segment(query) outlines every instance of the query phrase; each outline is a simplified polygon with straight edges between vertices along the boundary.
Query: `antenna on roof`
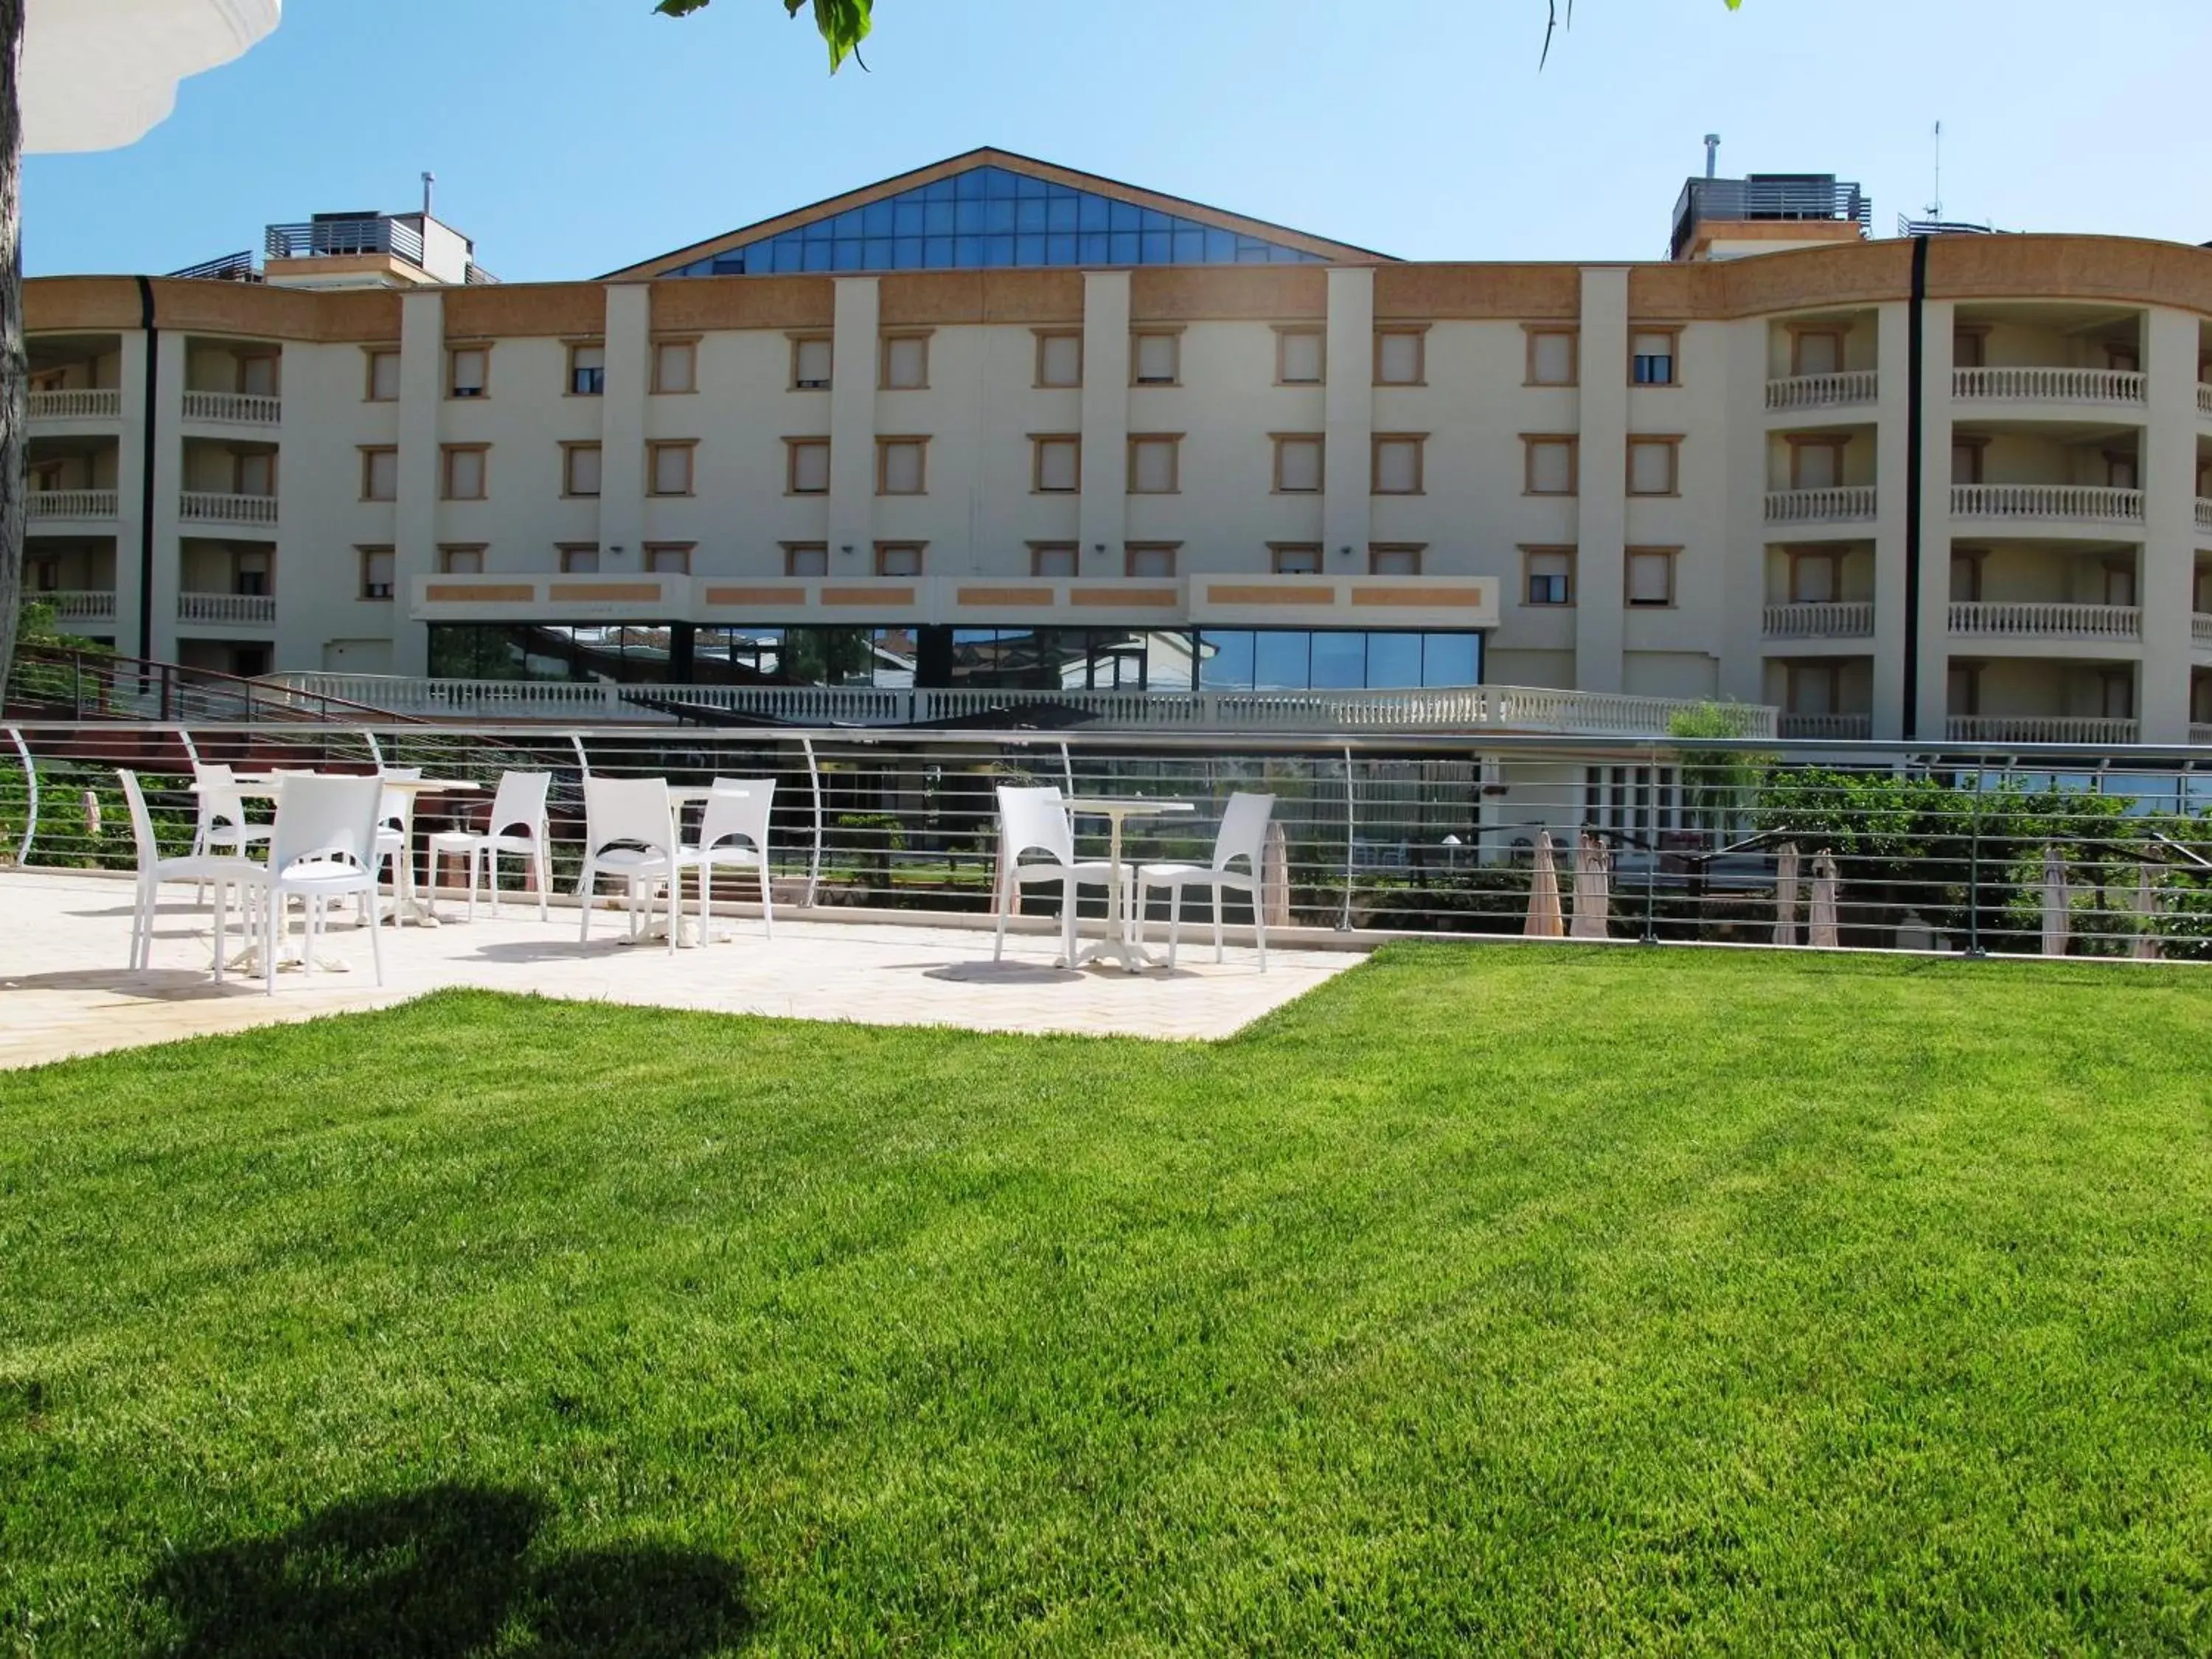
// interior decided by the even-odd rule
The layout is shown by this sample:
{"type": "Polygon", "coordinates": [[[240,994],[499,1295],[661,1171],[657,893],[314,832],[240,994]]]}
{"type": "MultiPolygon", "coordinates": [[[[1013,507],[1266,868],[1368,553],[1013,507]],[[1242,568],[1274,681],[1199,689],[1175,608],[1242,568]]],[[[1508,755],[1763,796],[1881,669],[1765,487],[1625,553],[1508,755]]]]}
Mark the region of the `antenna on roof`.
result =
{"type": "Polygon", "coordinates": [[[427,218],[432,216],[433,191],[436,176],[431,172],[425,170],[420,175],[422,186],[422,216],[427,218]]]}
{"type": "Polygon", "coordinates": [[[1709,180],[1717,177],[1717,151],[1721,142],[1721,136],[1716,133],[1708,133],[1704,139],[1706,154],[1705,176],[1709,180]]]}
{"type": "Polygon", "coordinates": [[[1941,221],[1942,215],[1941,180],[1941,163],[1942,125],[1940,119],[1935,123],[1933,130],[1934,154],[1934,197],[1927,211],[1931,221],[1941,221]]]}

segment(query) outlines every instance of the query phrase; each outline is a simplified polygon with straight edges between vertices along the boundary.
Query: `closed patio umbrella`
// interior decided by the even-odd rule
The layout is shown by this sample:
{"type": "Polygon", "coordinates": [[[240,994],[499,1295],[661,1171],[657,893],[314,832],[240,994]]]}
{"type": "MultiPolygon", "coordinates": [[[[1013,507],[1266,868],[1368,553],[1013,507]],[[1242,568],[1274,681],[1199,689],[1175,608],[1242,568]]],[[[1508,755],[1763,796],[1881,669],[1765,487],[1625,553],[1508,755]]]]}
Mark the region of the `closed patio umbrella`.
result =
{"type": "Polygon", "coordinates": [[[1564,936],[1564,923],[1553,844],[1548,830],[1540,831],[1534,854],[1533,876],[1529,905],[1524,927],[1524,936],[1534,938],[1559,939],[1564,936]]]}
{"type": "Polygon", "coordinates": [[[112,149],[134,142],[171,113],[179,81],[234,59],[278,26],[283,0],[29,0],[25,16],[20,112],[26,149],[33,154],[112,149]]]}
{"type": "Polygon", "coordinates": [[[2042,902],[2042,955],[2063,957],[2068,952],[2070,938],[2070,893],[2063,858],[2056,846],[2045,846],[2040,890],[2042,902]]]}
{"type": "Polygon", "coordinates": [[[1584,834],[1579,838],[1573,883],[1573,912],[1571,935],[1577,939],[1604,939],[1608,937],[1607,920],[1612,858],[1605,842],[1596,835],[1584,834]]]}
{"type": "Polygon", "coordinates": [[[1808,921],[1808,945],[1818,948],[1836,948],[1839,944],[1837,921],[1838,872],[1832,855],[1825,850],[1816,854],[1813,861],[1808,921]]]}
{"type": "Polygon", "coordinates": [[[1778,850],[1776,884],[1776,918],[1772,941],[1778,945],[1796,945],[1797,919],[1800,899],[1800,854],[1796,842],[1784,842],[1778,850]]]}
{"type": "Polygon", "coordinates": [[[2156,960],[2160,954],[2160,943],[2155,929],[2159,909],[2159,897],[2154,866],[2145,862],[2138,866],[2135,907],[2137,929],[2132,942],[2131,954],[2138,960],[2156,960]]]}

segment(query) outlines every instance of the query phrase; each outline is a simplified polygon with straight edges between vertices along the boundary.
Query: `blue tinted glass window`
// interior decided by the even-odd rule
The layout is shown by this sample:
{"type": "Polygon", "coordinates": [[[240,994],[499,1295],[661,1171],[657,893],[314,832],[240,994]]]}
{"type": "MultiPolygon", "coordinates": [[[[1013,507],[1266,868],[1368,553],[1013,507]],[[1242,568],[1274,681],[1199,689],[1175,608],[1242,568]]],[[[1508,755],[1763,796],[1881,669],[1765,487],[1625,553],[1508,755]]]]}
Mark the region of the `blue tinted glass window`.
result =
{"type": "Polygon", "coordinates": [[[1328,689],[1356,689],[1365,684],[1366,636],[1362,633],[1345,631],[1322,631],[1312,635],[1311,661],[1311,684],[1328,689]]]}
{"type": "Polygon", "coordinates": [[[953,234],[957,228],[957,204],[949,200],[925,204],[923,233],[933,236],[953,234]]]}
{"type": "Polygon", "coordinates": [[[1143,209],[1140,228],[1150,231],[1163,231],[1174,229],[1176,222],[1171,216],[1155,209],[1143,209]]]}
{"type": "Polygon", "coordinates": [[[833,222],[836,236],[842,239],[858,237],[865,234],[862,210],[854,209],[838,215],[833,222]]]}
{"type": "Polygon", "coordinates": [[[1237,256],[1237,238],[1233,233],[1209,228],[1205,233],[1205,258],[1206,263],[1233,264],[1237,256]]]}
{"type": "Polygon", "coordinates": [[[1079,262],[1087,264],[1105,264],[1110,260],[1110,237],[1103,233],[1087,233],[1079,237],[1079,262]]]}
{"type": "Polygon", "coordinates": [[[964,235],[954,239],[955,266],[961,268],[975,268],[984,264],[983,239],[978,236],[964,235]]]}
{"type": "Polygon", "coordinates": [[[1205,258],[1205,234],[1200,229],[1178,229],[1173,235],[1173,251],[1176,262],[1191,264],[1202,263],[1205,258]]]}
{"type": "Polygon", "coordinates": [[[923,248],[924,239],[917,235],[903,235],[896,239],[893,253],[893,263],[897,269],[919,269],[924,264],[923,248]]]}
{"type": "Polygon", "coordinates": [[[860,211],[863,229],[870,236],[880,236],[892,234],[896,203],[888,199],[866,205],[860,211]]]}
{"type": "Polygon", "coordinates": [[[1303,630],[1261,630],[1255,635],[1254,684],[1262,690],[1304,689],[1310,684],[1309,678],[1310,635],[1303,630]]]}
{"type": "Polygon", "coordinates": [[[897,199],[894,204],[893,233],[899,235],[918,235],[925,233],[925,204],[918,198],[910,196],[897,199]]]}
{"type": "Polygon", "coordinates": [[[822,271],[832,269],[832,255],[835,244],[827,242],[809,242],[804,245],[804,270],[810,271],[822,271]]]}
{"type": "Polygon", "coordinates": [[[1133,231],[1112,233],[1107,239],[1109,249],[1109,262],[1119,264],[1132,264],[1140,262],[1139,235],[1133,231]]]}
{"type": "Polygon", "coordinates": [[[953,180],[955,198],[963,201],[983,199],[988,191],[990,169],[977,168],[956,175],[953,180]]]}
{"type": "Polygon", "coordinates": [[[1200,678],[1204,690],[1249,690],[1253,684],[1254,663],[1254,635],[1244,631],[1217,632],[1207,630],[1201,638],[1200,678]]]}
{"type": "Polygon", "coordinates": [[[1480,684],[1480,636],[1472,633],[1434,634],[1426,635],[1423,680],[1426,686],[1470,686],[1480,684]]]}
{"type": "Polygon", "coordinates": [[[1380,632],[1367,635],[1367,685],[1380,689],[1418,688],[1423,682],[1423,636],[1418,634],[1380,632]]]}
{"type": "Polygon", "coordinates": [[[1164,231],[1146,231],[1140,234],[1141,261],[1147,264],[1165,264],[1172,261],[1172,234],[1164,231]]]}
{"type": "Polygon", "coordinates": [[[963,200],[957,205],[955,219],[955,231],[962,234],[979,234],[985,229],[988,204],[981,201],[963,200]]]}
{"type": "Polygon", "coordinates": [[[983,251],[981,263],[988,266],[1000,267],[1012,265],[1015,261],[1015,239],[1011,235],[993,235],[982,239],[983,251]]]}
{"type": "Polygon", "coordinates": [[[928,202],[951,202],[956,197],[956,179],[951,177],[937,180],[908,194],[917,194],[928,202]]]}
{"type": "Polygon", "coordinates": [[[925,240],[922,264],[927,268],[942,269],[952,266],[955,262],[954,239],[949,235],[933,235],[925,240]]]}
{"type": "MultiPolygon", "coordinates": [[[[803,241],[787,238],[778,238],[774,245],[772,252],[773,268],[776,272],[792,272],[805,270],[808,247],[803,241]]],[[[821,251],[826,255],[827,248],[825,244],[821,251]]]]}
{"type": "Polygon", "coordinates": [[[1024,234],[1015,237],[1012,263],[1018,266],[1033,266],[1047,263],[1045,246],[1046,239],[1042,234],[1024,234]]]}
{"type": "Polygon", "coordinates": [[[986,204],[983,229],[993,234],[1010,234],[1016,228],[1016,204],[1009,200],[992,201],[986,204]]]}
{"type": "Polygon", "coordinates": [[[1053,198],[1046,203],[1046,229],[1055,232],[1067,232],[1078,229],[1079,202],[1072,197],[1053,198]]]}
{"type": "Polygon", "coordinates": [[[831,244],[833,256],[831,264],[832,269],[842,270],[854,270],[864,268],[863,244],[857,240],[845,240],[831,244]]]}
{"type": "Polygon", "coordinates": [[[1117,231],[1133,231],[1141,228],[1145,210],[1133,204],[1112,200],[1109,204],[1111,229],[1117,231]]]}
{"type": "Polygon", "coordinates": [[[1268,262],[1268,250],[1265,245],[1240,240],[1236,261],[1240,264],[1263,264],[1268,262]]]}
{"type": "Polygon", "coordinates": [[[1047,228],[1048,204],[1041,199],[1019,201],[1016,205],[1014,228],[1018,232],[1042,232],[1047,228]]]}
{"type": "Polygon", "coordinates": [[[887,236],[869,238],[861,244],[866,269],[881,269],[891,266],[893,258],[892,240],[887,236]]]}
{"type": "Polygon", "coordinates": [[[1078,199],[1079,228],[1088,231],[1103,231],[1109,228],[1111,203],[1106,198],[1092,195],[1084,195],[1078,199]]]}
{"type": "Polygon", "coordinates": [[[1052,265],[1072,265],[1078,262],[1078,237],[1073,234],[1051,234],[1046,238],[1046,263],[1052,265]]]}
{"type": "Polygon", "coordinates": [[[808,240],[829,240],[834,236],[835,220],[827,218],[805,224],[796,234],[808,240]]]}

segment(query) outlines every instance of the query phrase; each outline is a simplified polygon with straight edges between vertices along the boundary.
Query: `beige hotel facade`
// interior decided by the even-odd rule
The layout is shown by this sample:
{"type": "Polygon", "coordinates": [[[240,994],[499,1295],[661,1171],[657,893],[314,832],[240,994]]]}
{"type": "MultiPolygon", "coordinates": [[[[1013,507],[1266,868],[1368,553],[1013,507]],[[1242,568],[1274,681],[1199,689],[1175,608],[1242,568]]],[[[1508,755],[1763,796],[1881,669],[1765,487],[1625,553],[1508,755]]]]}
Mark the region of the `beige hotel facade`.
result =
{"type": "Polygon", "coordinates": [[[978,151],[592,280],[507,285],[484,278],[465,240],[428,215],[348,216],[270,229],[267,257],[173,277],[47,276],[26,284],[33,388],[27,583],[79,631],[137,655],[373,694],[377,677],[571,677],[729,686],[886,684],[1036,690],[1443,690],[1475,683],[1772,707],[1784,735],[2212,744],[2212,250],[2100,236],[1924,234],[1873,240],[1856,188],[1827,180],[1693,179],[1677,208],[1673,258],[1622,264],[1409,263],[1001,152],[978,151]]]}

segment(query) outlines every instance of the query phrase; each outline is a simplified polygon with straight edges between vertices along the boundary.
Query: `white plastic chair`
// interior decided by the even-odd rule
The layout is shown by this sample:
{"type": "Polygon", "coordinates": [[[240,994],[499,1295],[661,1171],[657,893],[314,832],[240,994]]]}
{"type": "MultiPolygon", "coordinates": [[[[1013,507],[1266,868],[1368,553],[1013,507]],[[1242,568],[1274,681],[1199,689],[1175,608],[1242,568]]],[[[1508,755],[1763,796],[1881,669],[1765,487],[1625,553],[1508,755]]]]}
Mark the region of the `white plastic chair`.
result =
{"type": "Polygon", "coordinates": [[[1267,828],[1275,800],[1274,796],[1239,792],[1231,795],[1224,813],[1210,866],[1166,864],[1139,866],[1135,876],[1139,920],[1146,915],[1147,895],[1152,889],[1166,889],[1170,896],[1168,968],[1175,968],[1179,936],[1182,896],[1187,887],[1211,889],[1216,962],[1223,961],[1223,902],[1224,890],[1242,890],[1251,896],[1260,970],[1266,972],[1267,955],[1264,906],[1261,891],[1267,828]],[[1242,872],[1231,867],[1241,860],[1247,866],[1242,872]]]}
{"type": "Polygon", "coordinates": [[[445,856],[466,856],[469,868],[468,918],[474,921],[480,873],[488,864],[492,915],[497,916],[499,908],[498,855],[507,853],[527,859],[537,892],[540,921],[547,920],[548,870],[546,854],[550,836],[547,803],[551,779],[550,773],[508,771],[502,774],[483,831],[453,830],[437,832],[428,837],[432,873],[431,893],[434,901],[439,860],[445,856]]]}
{"type": "Polygon", "coordinates": [[[191,854],[197,856],[228,852],[243,856],[254,842],[266,842],[271,832],[271,825],[252,822],[248,817],[241,793],[221,787],[235,782],[235,775],[230,765],[216,763],[201,763],[194,765],[194,779],[198,787],[198,819],[191,854]]]}
{"type": "Polygon", "coordinates": [[[160,887],[164,882],[189,882],[214,886],[215,979],[222,983],[226,964],[227,902],[230,888],[240,888],[241,929],[251,933],[253,915],[246,891],[265,882],[265,866],[244,856],[194,854],[181,857],[162,858],[137,772],[118,769],[131,816],[137,869],[130,967],[136,970],[149,968],[160,887]]]}
{"type": "Polygon", "coordinates": [[[365,910],[378,986],[383,985],[378,883],[383,789],[374,776],[313,775],[282,779],[264,890],[260,953],[265,989],[273,994],[277,958],[286,933],[282,921],[291,897],[304,901],[303,957],[306,967],[313,969],[314,941],[321,930],[325,906],[332,899],[355,894],[365,910]]]}
{"type": "Polygon", "coordinates": [[[773,909],[769,860],[769,831],[775,784],[773,780],[745,780],[716,777],[702,812],[697,844],[679,848],[679,867],[696,867],[699,872],[698,926],[700,945],[708,944],[711,879],[714,868],[726,866],[754,871],[758,878],[765,936],[773,939],[773,909]]]}
{"type": "Polygon", "coordinates": [[[1056,787],[1031,787],[1000,785],[997,790],[1000,817],[1002,889],[999,893],[994,961],[1001,960],[1009,916],[1018,908],[1023,887],[1054,882],[1062,886],[1062,965],[1073,965],[1076,957],[1077,897],[1079,886],[1087,885],[1112,890],[1113,866],[1106,860],[1079,861],[1074,857],[1073,833],[1063,796],[1056,787]],[[1042,860],[1023,864],[1023,854],[1035,851],[1046,854],[1042,860]]]}
{"type": "MultiPolygon", "coordinates": [[[[376,848],[376,868],[387,860],[392,862],[395,912],[411,899],[413,884],[412,832],[416,795],[414,791],[384,788],[380,794],[376,848]]],[[[380,779],[419,781],[422,775],[421,768],[382,768],[380,779]]]]}
{"type": "Polygon", "coordinates": [[[641,884],[657,882],[666,884],[668,946],[672,955],[677,947],[679,921],[679,849],[666,780],[585,777],[586,824],[583,861],[577,884],[580,911],[580,944],[587,943],[596,881],[603,876],[620,878],[628,883],[633,938],[637,933],[641,884]]]}

